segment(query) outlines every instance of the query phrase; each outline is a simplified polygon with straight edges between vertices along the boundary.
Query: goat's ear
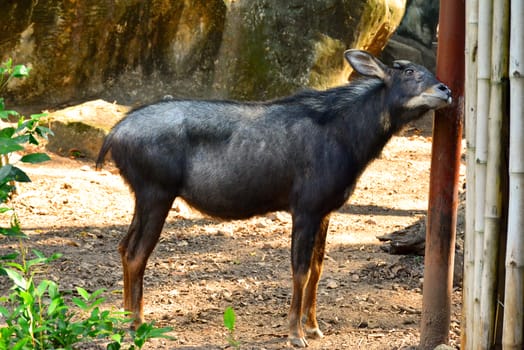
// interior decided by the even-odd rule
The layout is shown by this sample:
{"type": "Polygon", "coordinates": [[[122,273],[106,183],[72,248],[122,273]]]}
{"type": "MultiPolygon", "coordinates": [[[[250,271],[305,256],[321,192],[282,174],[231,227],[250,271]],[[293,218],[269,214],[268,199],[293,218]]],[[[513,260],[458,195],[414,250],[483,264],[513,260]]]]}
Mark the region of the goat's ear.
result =
{"type": "Polygon", "coordinates": [[[379,60],[369,53],[365,51],[352,49],[345,51],[344,56],[349,63],[359,74],[370,77],[374,77],[378,78],[382,80],[387,80],[387,75],[386,71],[387,67],[379,60]]]}

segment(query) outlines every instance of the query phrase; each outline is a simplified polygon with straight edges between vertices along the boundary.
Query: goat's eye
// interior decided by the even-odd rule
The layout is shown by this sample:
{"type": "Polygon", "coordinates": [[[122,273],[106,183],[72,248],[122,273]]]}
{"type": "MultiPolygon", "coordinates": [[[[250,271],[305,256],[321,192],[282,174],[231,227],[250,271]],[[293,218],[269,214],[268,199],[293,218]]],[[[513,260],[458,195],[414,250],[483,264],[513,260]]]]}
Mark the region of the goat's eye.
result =
{"type": "Polygon", "coordinates": [[[412,68],[406,68],[408,69],[404,69],[406,70],[404,71],[406,75],[410,76],[411,75],[415,72],[414,71],[412,68]]]}

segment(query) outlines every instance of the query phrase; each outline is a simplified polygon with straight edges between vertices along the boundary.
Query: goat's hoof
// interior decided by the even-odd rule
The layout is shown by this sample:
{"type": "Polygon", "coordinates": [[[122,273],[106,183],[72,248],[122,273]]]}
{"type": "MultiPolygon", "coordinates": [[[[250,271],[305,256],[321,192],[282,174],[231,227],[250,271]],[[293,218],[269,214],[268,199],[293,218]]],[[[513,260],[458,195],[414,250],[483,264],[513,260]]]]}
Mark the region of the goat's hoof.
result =
{"type": "Polygon", "coordinates": [[[315,339],[319,339],[324,337],[324,336],[321,330],[317,327],[316,328],[306,329],[306,333],[309,338],[315,339]]]}
{"type": "Polygon", "coordinates": [[[293,346],[295,347],[302,348],[308,347],[309,345],[305,338],[306,337],[293,337],[289,336],[288,339],[288,343],[293,346]]]}
{"type": "Polygon", "coordinates": [[[130,329],[134,331],[135,331],[142,325],[143,321],[143,319],[141,318],[137,318],[133,320],[133,321],[130,325],[130,329]]]}

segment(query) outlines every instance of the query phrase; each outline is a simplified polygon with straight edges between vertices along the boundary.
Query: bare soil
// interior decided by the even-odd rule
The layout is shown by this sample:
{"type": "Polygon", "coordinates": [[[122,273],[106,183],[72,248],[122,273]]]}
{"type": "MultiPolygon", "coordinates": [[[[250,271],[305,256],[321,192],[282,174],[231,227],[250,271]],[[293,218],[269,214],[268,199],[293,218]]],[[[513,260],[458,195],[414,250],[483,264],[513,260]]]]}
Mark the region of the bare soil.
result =
{"type": "MultiPolygon", "coordinates": [[[[151,349],[230,349],[223,321],[223,311],[229,306],[233,307],[237,316],[235,335],[242,349],[281,349],[287,347],[287,315],[291,293],[290,252],[290,215],[279,212],[242,221],[225,222],[206,217],[176,202],[166,223],[161,239],[149,261],[145,279],[145,317],[160,326],[170,326],[175,340],[153,340],[145,347],[151,349]]],[[[431,143],[431,137],[423,130],[412,127],[389,143],[381,157],[371,164],[360,180],[355,192],[346,205],[332,215],[328,237],[326,262],[319,290],[318,318],[325,337],[320,340],[310,340],[310,349],[408,349],[418,344],[423,282],[423,257],[391,255],[383,251],[376,237],[401,230],[423,230],[427,206],[431,143]]],[[[72,290],[78,285],[90,291],[107,288],[105,308],[119,309],[122,304],[122,274],[117,245],[126,232],[133,211],[133,197],[113,166],[109,164],[97,173],[92,162],[53,156],[51,162],[23,167],[34,182],[22,185],[14,201],[23,229],[31,237],[25,244],[47,253],[62,252],[63,257],[49,266],[44,276],[59,282],[62,289],[72,290]]],[[[461,289],[457,286],[453,293],[452,326],[450,330],[450,345],[459,348],[461,289]]],[[[18,247],[18,242],[0,237],[0,255],[18,247]]],[[[6,293],[9,281],[0,279],[0,293],[6,293]]]]}

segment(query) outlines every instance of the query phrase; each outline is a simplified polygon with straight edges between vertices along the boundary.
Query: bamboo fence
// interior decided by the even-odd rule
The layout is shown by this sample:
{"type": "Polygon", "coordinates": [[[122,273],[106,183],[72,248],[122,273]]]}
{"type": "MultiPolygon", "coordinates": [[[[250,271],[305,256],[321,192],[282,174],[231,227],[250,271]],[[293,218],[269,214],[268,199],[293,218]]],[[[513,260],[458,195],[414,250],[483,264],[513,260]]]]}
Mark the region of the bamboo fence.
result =
{"type": "Polygon", "coordinates": [[[524,349],[524,106],[524,0],[466,0],[466,44],[465,51],[466,73],[465,103],[466,109],[466,154],[467,180],[464,280],[463,299],[462,349],[524,349]]]}
{"type": "Polygon", "coordinates": [[[510,82],[510,113],[509,160],[509,194],[507,250],[505,266],[506,270],[505,281],[505,299],[503,335],[502,342],[504,349],[522,349],[524,344],[523,334],[524,324],[524,106],[524,79],[523,75],[524,55],[524,6],[522,0],[513,0],[511,4],[510,31],[509,78],[510,82]]]}
{"type": "MultiPolygon", "coordinates": [[[[477,97],[477,64],[478,10],[478,0],[471,0],[466,3],[466,18],[465,69],[466,83],[470,83],[465,88],[465,125],[466,147],[466,165],[467,169],[475,169],[475,163],[476,145],[477,97]]],[[[474,310],[474,297],[475,239],[475,229],[474,225],[475,221],[475,195],[474,186],[469,187],[469,184],[475,184],[475,171],[468,171],[466,174],[466,182],[468,185],[466,193],[466,228],[464,244],[464,270],[463,293],[463,315],[473,314],[474,310]]],[[[472,341],[466,337],[473,328],[473,317],[463,317],[461,325],[464,336],[461,343],[463,349],[467,343],[472,341]]]]}

